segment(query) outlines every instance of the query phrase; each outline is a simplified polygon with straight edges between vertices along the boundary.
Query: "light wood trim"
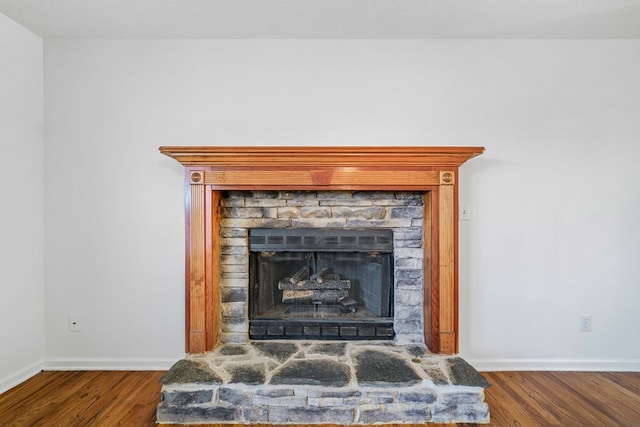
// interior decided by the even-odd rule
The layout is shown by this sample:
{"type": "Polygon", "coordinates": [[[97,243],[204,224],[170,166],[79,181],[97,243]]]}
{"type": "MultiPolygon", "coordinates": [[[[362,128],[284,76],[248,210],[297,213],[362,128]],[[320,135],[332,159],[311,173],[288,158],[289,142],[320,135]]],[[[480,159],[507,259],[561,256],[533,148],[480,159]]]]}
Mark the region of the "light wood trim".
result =
{"type": "Polygon", "coordinates": [[[347,167],[385,166],[385,168],[404,167],[430,167],[459,166],[467,160],[484,152],[484,147],[438,147],[420,146],[410,147],[406,146],[368,147],[317,147],[274,147],[190,146],[165,146],[159,148],[162,153],[175,159],[185,166],[195,166],[202,165],[219,167],[241,167],[246,166],[256,168],[291,165],[317,168],[342,166],[347,167]]]}
{"type": "Polygon", "coordinates": [[[430,255],[431,267],[431,274],[429,299],[431,303],[428,308],[430,316],[430,330],[428,336],[425,332],[425,342],[433,353],[440,353],[440,341],[439,337],[440,327],[440,298],[439,294],[440,284],[439,257],[440,259],[439,248],[439,234],[440,212],[439,205],[440,201],[439,190],[439,185],[430,192],[431,212],[431,226],[429,238],[431,245],[430,255]]]}
{"type": "Polygon", "coordinates": [[[206,339],[207,328],[206,315],[205,274],[206,265],[205,256],[205,217],[206,213],[205,192],[205,186],[201,184],[191,184],[190,189],[190,203],[189,222],[190,228],[189,251],[188,301],[189,313],[187,321],[188,327],[188,351],[194,353],[200,353],[207,350],[206,339]]]}
{"type": "Polygon", "coordinates": [[[455,216],[454,205],[454,185],[441,185],[439,191],[439,305],[440,309],[439,318],[440,352],[447,354],[455,353],[456,342],[455,315],[455,259],[456,243],[454,237],[455,216]]]}
{"type": "Polygon", "coordinates": [[[207,253],[206,258],[207,268],[207,272],[205,284],[206,288],[206,301],[207,327],[206,347],[207,351],[214,349],[218,343],[220,327],[220,314],[221,294],[219,286],[214,286],[214,283],[219,283],[220,277],[220,199],[221,195],[219,191],[211,191],[210,186],[206,186],[208,219],[206,237],[207,235],[207,253]]]}
{"type": "Polygon", "coordinates": [[[217,189],[264,188],[303,189],[323,186],[356,188],[360,186],[381,188],[406,189],[420,189],[439,184],[441,174],[437,171],[405,169],[390,170],[386,169],[356,168],[348,168],[337,167],[333,168],[313,169],[304,170],[288,168],[266,169],[252,169],[214,170],[205,173],[205,183],[217,189]]]}
{"type": "Polygon", "coordinates": [[[431,237],[433,233],[433,191],[424,192],[424,208],[423,241],[424,247],[423,270],[423,323],[425,344],[434,352],[436,351],[431,343],[433,342],[433,333],[431,313],[432,311],[432,280],[433,272],[432,247],[433,243],[431,237]]]}

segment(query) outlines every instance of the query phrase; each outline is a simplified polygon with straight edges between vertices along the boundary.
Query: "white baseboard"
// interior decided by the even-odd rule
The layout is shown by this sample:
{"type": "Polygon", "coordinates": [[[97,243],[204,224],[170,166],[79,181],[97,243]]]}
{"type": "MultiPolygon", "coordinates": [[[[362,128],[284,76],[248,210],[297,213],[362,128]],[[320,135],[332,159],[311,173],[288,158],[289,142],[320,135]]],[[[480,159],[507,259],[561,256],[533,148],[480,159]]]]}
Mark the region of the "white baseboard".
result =
{"type": "Polygon", "coordinates": [[[481,359],[465,358],[466,361],[479,371],[489,372],[502,371],[590,371],[613,372],[640,372],[640,359],[481,359]]]}
{"type": "Polygon", "coordinates": [[[162,371],[167,370],[174,364],[184,356],[168,359],[140,358],[47,358],[44,362],[44,370],[48,370],[53,371],[58,370],[62,371],[69,370],[123,370],[142,371],[146,370],[153,371],[162,371]]]}
{"type": "Polygon", "coordinates": [[[44,367],[44,360],[40,360],[4,378],[0,379],[0,394],[3,393],[25,381],[42,371],[44,367]]]}

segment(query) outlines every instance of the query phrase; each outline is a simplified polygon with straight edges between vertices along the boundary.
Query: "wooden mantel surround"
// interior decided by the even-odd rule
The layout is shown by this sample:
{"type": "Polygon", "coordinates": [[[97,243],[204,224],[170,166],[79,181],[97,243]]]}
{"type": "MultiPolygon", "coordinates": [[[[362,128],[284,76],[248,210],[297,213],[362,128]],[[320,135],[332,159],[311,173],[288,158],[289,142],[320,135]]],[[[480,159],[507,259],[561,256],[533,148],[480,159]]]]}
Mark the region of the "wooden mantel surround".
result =
{"type": "Polygon", "coordinates": [[[453,354],[458,352],[458,222],[457,181],[458,167],[469,159],[483,153],[484,147],[424,147],[420,146],[384,147],[300,147],[272,147],[250,146],[234,147],[212,146],[160,146],[160,152],[175,159],[186,167],[185,199],[186,203],[186,352],[199,353],[214,350],[218,340],[220,316],[218,280],[220,276],[219,255],[219,215],[220,193],[224,190],[349,190],[422,191],[425,196],[424,233],[424,314],[425,342],[433,353],[453,354]]]}

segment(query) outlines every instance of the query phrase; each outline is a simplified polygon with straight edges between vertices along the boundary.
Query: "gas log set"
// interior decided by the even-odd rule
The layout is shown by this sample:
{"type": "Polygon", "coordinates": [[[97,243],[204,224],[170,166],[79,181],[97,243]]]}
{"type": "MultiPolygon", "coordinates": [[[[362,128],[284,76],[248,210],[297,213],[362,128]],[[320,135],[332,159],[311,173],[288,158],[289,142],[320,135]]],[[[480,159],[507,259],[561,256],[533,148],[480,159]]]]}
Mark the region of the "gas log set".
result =
{"type": "Polygon", "coordinates": [[[349,296],[349,290],[351,286],[351,280],[341,280],[340,275],[331,273],[329,268],[322,268],[317,273],[310,275],[311,270],[308,266],[304,266],[291,277],[279,282],[277,288],[283,291],[282,302],[286,304],[295,304],[287,309],[288,313],[307,307],[312,307],[313,316],[318,315],[322,308],[327,307],[326,311],[335,312],[336,307],[344,313],[352,313],[357,311],[358,302],[349,296]]]}

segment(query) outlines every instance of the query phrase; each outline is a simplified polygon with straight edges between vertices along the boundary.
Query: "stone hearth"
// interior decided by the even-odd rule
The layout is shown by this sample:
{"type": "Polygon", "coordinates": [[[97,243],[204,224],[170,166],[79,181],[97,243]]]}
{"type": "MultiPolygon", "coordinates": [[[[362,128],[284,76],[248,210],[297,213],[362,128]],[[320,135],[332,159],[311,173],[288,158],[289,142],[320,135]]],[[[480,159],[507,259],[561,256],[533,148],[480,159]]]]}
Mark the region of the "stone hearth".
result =
{"type": "Polygon", "coordinates": [[[259,341],[248,344],[226,344],[207,354],[189,356],[175,364],[163,379],[162,398],[157,414],[158,422],[168,424],[232,423],[237,424],[354,424],[367,425],[385,423],[486,423],[489,419],[489,411],[484,399],[484,388],[490,384],[460,357],[430,354],[424,345],[414,344],[403,346],[384,341],[349,342],[341,341],[259,341]]]}

